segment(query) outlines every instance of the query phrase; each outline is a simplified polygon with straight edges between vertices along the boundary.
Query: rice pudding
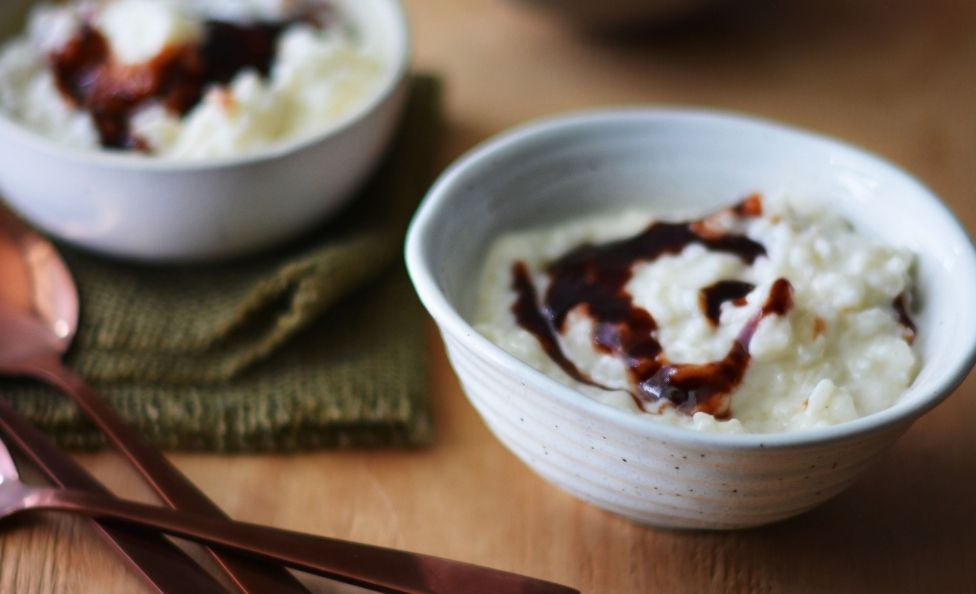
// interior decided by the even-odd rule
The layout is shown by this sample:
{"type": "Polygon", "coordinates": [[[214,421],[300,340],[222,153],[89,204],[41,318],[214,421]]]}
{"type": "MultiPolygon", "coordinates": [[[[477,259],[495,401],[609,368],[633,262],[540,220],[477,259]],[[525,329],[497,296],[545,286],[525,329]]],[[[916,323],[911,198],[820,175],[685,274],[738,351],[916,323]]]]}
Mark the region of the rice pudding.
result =
{"type": "Polygon", "coordinates": [[[474,320],[478,331],[516,357],[598,401],[668,423],[710,432],[785,432],[845,422],[892,406],[913,381],[918,366],[912,343],[916,332],[909,313],[913,255],[859,234],[843,218],[821,205],[783,200],[765,200],[757,194],[733,206],[692,221],[663,221],[646,212],[631,212],[507,234],[492,244],[485,262],[474,320]]]}
{"type": "Polygon", "coordinates": [[[61,144],[79,148],[132,151],[162,158],[192,160],[236,156],[321,133],[378,95],[393,69],[392,46],[357,18],[349,0],[76,0],[66,4],[40,4],[32,10],[25,34],[8,42],[0,52],[0,114],[61,144]]]}

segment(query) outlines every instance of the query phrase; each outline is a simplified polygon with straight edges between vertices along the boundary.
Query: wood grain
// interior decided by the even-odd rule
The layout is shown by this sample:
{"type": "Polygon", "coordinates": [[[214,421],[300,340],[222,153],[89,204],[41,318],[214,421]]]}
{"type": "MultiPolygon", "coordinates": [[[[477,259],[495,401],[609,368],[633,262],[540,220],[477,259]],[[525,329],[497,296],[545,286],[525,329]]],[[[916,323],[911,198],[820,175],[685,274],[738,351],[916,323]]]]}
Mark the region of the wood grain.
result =
{"type": "MultiPolygon", "coordinates": [[[[433,330],[430,346],[438,438],[426,451],[329,452],[289,457],[174,456],[175,462],[231,515],[242,519],[452,557],[560,581],[594,593],[661,592],[975,592],[976,586],[976,386],[972,378],[941,407],[922,419],[860,483],[833,501],[802,517],[770,527],[737,533],[666,532],[635,525],[576,501],[537,478],[492,438],[462,395],[433,330]]],[[[493,133],[531,118],[573,109],[620,104],[688,104],[749,112],[821,131],[860,144],[906,167],[945,198],[971,231],[976,225],[976,3],[956,1],[873,0],[739,4],[740,11],[701,23],[656,30],[641,39],[611,41],[580,37],[552,20],[502,0],[406,0],[415,29],[416,66],[441,73],[447,82],[448,118],[442,164],[493,133]]],[[[82,521],[47,517],[6,523],[0,542],[0,592],[23,594],[140,592],[140,585],[82,521]]],[[[114,455],[84,455],[83,463],[118,491],[150,501],[145,489],[114,455]]],[[[317,581],[319,591],[350,591],[317,581]]]]}

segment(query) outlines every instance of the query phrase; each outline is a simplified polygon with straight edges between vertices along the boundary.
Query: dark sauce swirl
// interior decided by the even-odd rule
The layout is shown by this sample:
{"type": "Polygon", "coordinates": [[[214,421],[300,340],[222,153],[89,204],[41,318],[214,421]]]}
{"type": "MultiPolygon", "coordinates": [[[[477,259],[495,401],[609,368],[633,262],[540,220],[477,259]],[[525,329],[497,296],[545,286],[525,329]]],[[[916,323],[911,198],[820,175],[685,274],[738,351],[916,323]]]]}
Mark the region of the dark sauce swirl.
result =
{"type": "Polygon", "coordinates": [[[183,116],[199,103],[210,86],[228,84],[241,70],[252,69],[267,78],[276,55],[278,39],[287,28],[298,23],[308,23],[321,28],[329,18],[328,4],[311,3],[299,16],[278,22],[259,22],[242,24],[211,20],[205,22],[201,42],[165,48],[160,54],[144,64],[123,64],[115,60],[108,41],[102,33],[90,24],[85,24],[67,44],[48,58],[57,87],[63,96],[77,108],[88,112],[92,117],[102,146],[106,148],[148,152],[147,143],[131,132],[130,120],[135,113],[149,104],[158,103],[174,114],[183,116]]]}
{"type": "MultiPolygon", "coordinates": [[[[632,277],[635,263],[651,262],[664,255],[675,255],[694,243],[710,251],[731,254],[749,265],[767,253],[764,246],[746,236],[716,229],[712,217],[752,218],[763,215],[761,196],[753,195],[735,205],[702,220],[680,223],[654,223],[634,237],[599,245],[581,245],[547,266],[550,283],[541,302],[524,262],[513,263],[513,288],[517,297],[511,308],[518,325],[535,336],[546,353],[570,378],[607,391],[616,389],[597,383],[570,360],[560,346],[559,335],[564,332],[569,313],[577,308],[593,320],[592,343],[595,350],[612,355],[625,363],[630,379],[629,393],[637,406],[646,411],[666,406],[687,414],[706,412],[720,419],[731,418],[731,394],[741,385],[751,360],[748,347],[761,321],[770,316],[786,316],[793,308],[793,287],[788,279],[780,278],[773,283],[761,308],[746,322],[723,359],[702,364],[671,363],[658,339],[658,327],[651,313],[635,305],[626,287],[632,277]]],[[[722,304],[746,305],[745,297],[755,289],[754,284],[727,278],[701,290],[698,298],[703,313],[712,325],[718,325],[722,304]]],[[[906,342],[912,343],[917,331],[909,313],[908,293],[902,294],[891,304],[895,315],[904,329],[906,342]]],[[[823,332],[823,320],[815,319],[815,335],[823,332]]]]}
{"type": "MultiPolygon", "coordinates": [[[[536,337],[545,352],[567,375],[582,383],[610,391],[577,368],[558,343],[569,313],[576,308],[593,320],[592,342],[594,349],[622,360],[628,371],[630,382],[628,391],[639,409],[649,410],[667,406],[687,414],[705,412],[724,420],[731,416],[730,402],[732,393],[741,385],[751,360],[748,347],[761,321],[769,316],[786,316],[794,306],[792,285],[785,277],[774,281],[760,309],[746,322],[723,359],[702,364],[674,363],[668,359],[658,338],[658,327],[651,313],[635,305],[626,287],[638,262],[651,262],[664,255],[675,255],[694,243],[710,251],[730,254],[749,264],[767,254],[764,246],[746,236],[718,230],[709,217],[685,223],[653,223],[637,236],[601,245],[581,245],[547,266],[550,283],[541,301],[524,263],[518,262],[513,265],[513,287],[518,297],[511,308],[519,325],[536,337]]],[[[756,287],[741,280],[727,278],[701,290],[699,298],[703,313],[712,324],[717,326],[723,302],[741,306],[756,287]]],[[[743,219],[762,215],[761,196],[755,195],[715,215],[743,219]]],[[[910,343],[916,329],[908,312],[907,297],[901,295],[892,305],[910,343]]]]}
{"type": "Polygon", "coordinates": [[[699,296],[699,304],[706,318],[712,326],[718,326],[720,319],[721,307],[725,302],[730,302],[737,306],[746,305],[745,297],[755,289],[755,285],[747,282],[735,280],[722,280],[700,290],[699,296]]]}

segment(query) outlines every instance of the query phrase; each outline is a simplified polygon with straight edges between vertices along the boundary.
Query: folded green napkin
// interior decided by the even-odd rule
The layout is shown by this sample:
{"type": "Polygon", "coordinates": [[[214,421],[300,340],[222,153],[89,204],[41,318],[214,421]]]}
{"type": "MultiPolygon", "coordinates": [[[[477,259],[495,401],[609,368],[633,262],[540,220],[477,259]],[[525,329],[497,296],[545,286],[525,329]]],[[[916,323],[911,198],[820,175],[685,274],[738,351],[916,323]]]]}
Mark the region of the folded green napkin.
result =
{"type": "MultiPolygon", "coordinates": [[[[83,310],[79,334],[66,362],[94,385],[121,414],[154,443],[166,449],[231,452],[280,451],[339,446],[423,445],[431,437],[430,406],[426,375],[423,315],[406,278],[400,256],[404,227],[431,178],[433,146],[438,130],[439,85],[432,77],[413,77],[405,117],[389,155],[366,189],[337,217],[295,243],[270,254],[227,263],[176,267],[144,266],[101,259],[60,245],[78,285],[83,310]]],[[[31,380],[2,380],[0,393],[13,401],[17,408],[66,446],[84,448],[102,445],[102,437],[80,414],[68,398],[31,380]]]]}

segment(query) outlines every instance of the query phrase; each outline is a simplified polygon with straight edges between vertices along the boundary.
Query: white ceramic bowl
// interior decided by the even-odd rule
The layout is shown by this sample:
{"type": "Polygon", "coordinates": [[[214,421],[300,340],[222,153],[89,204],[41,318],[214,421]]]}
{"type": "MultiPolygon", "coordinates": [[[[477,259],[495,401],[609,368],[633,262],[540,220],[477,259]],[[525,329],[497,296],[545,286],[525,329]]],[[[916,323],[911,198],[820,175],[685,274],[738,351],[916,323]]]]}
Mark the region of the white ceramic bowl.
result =
{"type": "Polygon", "coordinates": [[[467,395],[496,436],[525,463],[548,480],[586,501],[640,522],[667,527],[728,529],[754,526],[788,518],[816,506],[849,486],[912,422],[948,395],[963,379],[973,364],[976,334],[976,256],[967,234],[938,198],[906,173],[870,154],[826,138],[753,119],[709,112],[636,110],[584,114],[542,122],[510,132],[474,150],[449,169],[433,187],[411,225],[406,250],[407,264],[418,294],[440,328],[451,361],[467,395]],[[923,364],[916,380],[894,407],[849,423],[796,433],[735,435],[708,434],[658,423],[592,401],[519,361],[478,334],[469,322],[485,248],[500,231],[639,205],[663,213],[704,212],[754,191],[784,193],[828,202],[862,230],[916,253],[919,310],[916,348],[923,364]]]}
{"type": "MultiPolygon", "coordinates": [[[[336,211],[348,200],[377,163],[396,126],[405,94],[405,78],[409,61],[409,36],[404,12],[398,0],[332,0],[356,20],[380,31],[391,63],[379,93],[335,125],[310,139],[282,144],[249,156],[192,162],[176,162],[131,155],[68,149],[25,129],[0,115],[0,195],[21,215],[49,233],[92,250],[123,257],[159,261],[217,259],[257,250],[294,236],[336,211]]],[[[0,39],[17,33],[31,0],[4,0],[0,5],[0,39]]]]}

